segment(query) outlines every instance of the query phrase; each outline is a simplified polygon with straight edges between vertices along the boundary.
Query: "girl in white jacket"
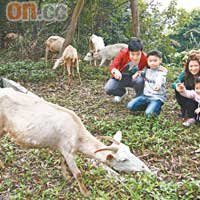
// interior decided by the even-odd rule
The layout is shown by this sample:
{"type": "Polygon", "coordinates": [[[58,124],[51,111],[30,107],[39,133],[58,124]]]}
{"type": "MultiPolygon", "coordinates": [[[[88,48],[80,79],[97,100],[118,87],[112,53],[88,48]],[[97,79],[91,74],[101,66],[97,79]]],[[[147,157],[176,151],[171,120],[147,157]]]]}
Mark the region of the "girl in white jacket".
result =
{"type": "Polygon", "coordinates": [[[178,90],[181,95],[185,97],[190,98],[196,101],[197,103],[198,101],[198,106],[195,110],[195,114],[197,115],[195,121],[195,118],[190,118],[188,119],[184,122],[183,123],[184,126],[191,126],[189,125],[196,121],[200,121],[200,77],[197,77],[195,80],[195,85],[194,90],[187,90],[184,85],[183,83],[179,83],[177,84],[178,90]]]}

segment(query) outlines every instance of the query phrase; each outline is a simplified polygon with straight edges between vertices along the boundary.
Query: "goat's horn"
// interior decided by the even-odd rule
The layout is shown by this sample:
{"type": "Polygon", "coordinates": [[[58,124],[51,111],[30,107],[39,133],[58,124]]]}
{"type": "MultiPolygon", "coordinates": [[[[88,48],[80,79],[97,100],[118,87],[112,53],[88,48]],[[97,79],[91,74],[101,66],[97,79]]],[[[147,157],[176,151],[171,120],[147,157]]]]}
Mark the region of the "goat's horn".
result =
{"type": "Polygon", "coordinates": [[[102,151],[106,151],[106,150],[115,152],[115,154],[118,150],[118,148],[111,146],[110,147],[106,147],[98,149],[93,153],[96,153],[102,151]]]}
{"type": "Polygon", "coordinates": [[[120,145],[120,142],[119,142],[113,138],[109,136],[99,136],[96,138],[101,139],[106,139],[118,145],[120,145]]]}

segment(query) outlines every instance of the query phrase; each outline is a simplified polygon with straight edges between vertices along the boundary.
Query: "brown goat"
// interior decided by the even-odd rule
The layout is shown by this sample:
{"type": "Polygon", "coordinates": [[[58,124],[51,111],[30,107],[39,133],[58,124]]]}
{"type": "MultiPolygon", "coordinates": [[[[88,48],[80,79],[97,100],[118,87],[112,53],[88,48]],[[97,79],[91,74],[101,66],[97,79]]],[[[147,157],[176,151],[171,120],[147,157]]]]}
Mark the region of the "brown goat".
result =
{"type": "Polygon", "coordinates": [[[74,68],[76,67],[79,80],[79,81],[81,85],[81,79],[79,69],[79,61],[78,54],[76,49],[70,45],[66,47],[63,53],[61,58],[58,59],[55,63],[53,67],[53,69],[56,69],[59,65],[59,64],[63,63],[64,69],[63,73],[65,73],[67,67],[68,75],[68,86],[71,86],[72,82],[72,77],[74,68]]]}
{"type": "Polygon", "coordinates": [[[53,63],[53,54],[57,53],[61,51],[63,44],[65,40],[65,39],[59,36],[51,36],[46,40],[45,45],[46,45],[45,56],[45,61],[47,65],[48,57],[48,52],[50,51],[52,54],[52,55],[51,59],[53,63]]]}
{"type": "Polygon", "coordinates": [[[10,32],[9,34],[8,32],[4,38],[4,47],[7,48],[8,48],[10,44],[11,44],[18,39],[18,40],[22,40],[22,36],[17,33],[10,32]]]}

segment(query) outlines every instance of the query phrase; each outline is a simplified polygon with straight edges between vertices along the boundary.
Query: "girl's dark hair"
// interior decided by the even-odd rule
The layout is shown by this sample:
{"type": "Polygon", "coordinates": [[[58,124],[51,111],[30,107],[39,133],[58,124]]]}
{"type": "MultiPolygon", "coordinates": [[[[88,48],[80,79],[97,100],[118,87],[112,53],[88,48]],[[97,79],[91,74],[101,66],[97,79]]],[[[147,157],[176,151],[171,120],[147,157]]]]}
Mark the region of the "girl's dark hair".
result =
{"type": "MultiPolygon", "coordinates": [[[[189,69],[189,65],[190,61],[197,61],[200,67],[200,61],[199,57],[195,54],[191,54],[191,56],[190,54],[185,64],[185,72],[184,70],[185,74],[184,83],[187,89],[192,90],[190,89],[194,89],[195,82],[194,78],[195,79],[193,75],[190,73],[189,69]]],[[[199,70],[198,76],[200,76],[200,72],[199,70]]]]}
{"type": "Polygon", "coordinates": [[[128,44],[128,50],[131,51],[142,51],[143,49],[143,45],[140,39],[139,39],[135,37],[131,39],[128,44]]]}

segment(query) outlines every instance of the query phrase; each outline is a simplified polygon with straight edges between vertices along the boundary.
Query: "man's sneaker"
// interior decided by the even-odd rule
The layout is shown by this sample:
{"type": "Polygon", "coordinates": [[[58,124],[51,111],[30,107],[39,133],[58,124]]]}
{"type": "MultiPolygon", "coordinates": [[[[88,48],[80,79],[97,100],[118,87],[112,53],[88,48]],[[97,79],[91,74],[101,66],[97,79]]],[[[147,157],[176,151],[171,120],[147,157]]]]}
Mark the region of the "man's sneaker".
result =
{"type": "Polygon", "coordinates": [[[126,91],[124,95],[120,97],[121,96],[116,96],[114,97],[113,102],[117,103],[121,102],[123,98],[127,95],[128,95],[128,90],[126,88],[126,91]]]}
{"type": "Polygon", "coordinates": [[[188,127],[193,123],[195,123],[195,119],[194,118],[190,118],[188,119],[182,123],[183,126],[188,127]]]}

